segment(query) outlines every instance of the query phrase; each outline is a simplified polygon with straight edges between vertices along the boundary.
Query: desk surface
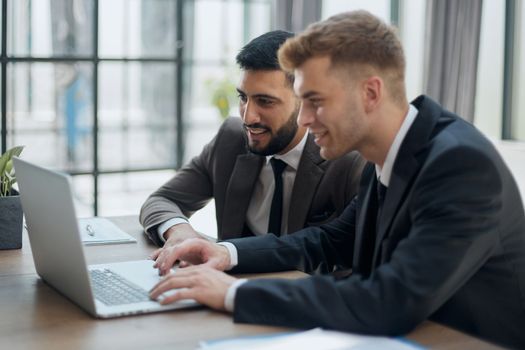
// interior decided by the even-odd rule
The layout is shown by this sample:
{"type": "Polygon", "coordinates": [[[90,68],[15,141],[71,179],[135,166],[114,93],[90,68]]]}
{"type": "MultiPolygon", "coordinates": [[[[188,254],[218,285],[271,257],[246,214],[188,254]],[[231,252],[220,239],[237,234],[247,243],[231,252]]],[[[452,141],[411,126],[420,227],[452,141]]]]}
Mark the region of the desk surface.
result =
{"type": "MultiPolygon", "coordinates": [[[[60,349],[64,348],[87,349],[121,348],[134,349],[150,348],[159,349],[196,349],[200,340],[216,339],[275,332],[290,331],[285,328],[239,324],[234,324],[230,315],[214,311],[204,307],[190,310],[179,310],[161,313],[104,320],[98,320],[93,318],[42,281],[36,274],[27,235],[24,234],[22,250],[0,251],[0,336],[2,348],[11,349],[60,349]]],[[[85,247],[85,254],[89,264],[143,259],[155,248],[144,235],[135,217],[120,217],[111,219],[138,240],[137,244],[94,246],[85,247]]],[[[433,349],[500,349],[493,345],[432,322],[426,321],[406,337],[433,349]]],[[[283,274],[266,274],[259,277],[279,277],[292,278],[301,276],[300,272],[283,274]]]]}

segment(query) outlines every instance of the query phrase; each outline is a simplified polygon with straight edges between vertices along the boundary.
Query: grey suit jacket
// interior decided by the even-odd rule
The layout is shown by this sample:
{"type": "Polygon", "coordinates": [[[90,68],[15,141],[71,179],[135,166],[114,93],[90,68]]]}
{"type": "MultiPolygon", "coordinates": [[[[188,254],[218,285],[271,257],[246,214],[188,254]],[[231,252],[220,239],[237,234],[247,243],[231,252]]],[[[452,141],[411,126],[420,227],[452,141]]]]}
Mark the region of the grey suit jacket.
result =
{"type": "Polygon", "coordinates": [[[396,335],[407,333],[419,323],[428,318],[497,343],[521,349],[525,347],[525,213],[517,186],[507,167],[493,146],[474,127],[423,96],[412,103],[420,110],[399,150],[381,213],[377,236],[375,232],[374,199],[377,180],[373,164],[367,165],[364,170],[358,195],[338,219],[320,227],[310,228],[279,238],[272,235],[230,241],[237,247],[239,264],[233,272],[253,272],[298,269],[309,271],[321,263],[351,265],[354,273],[344,280],[337,281],[328,276],[317,276],[296,281],[274,280],[253,280],[241,285],[236,294],[234,321],[308,328],[321,327],[371,334],[396,335]]]}
{"type": "MultiPolygon", "coordinates": [[[[171,179],[150,196],[142,206],[140,220],[150,238],[158,245],[162,245],[155,230],[160,224],[174,217],[189,217],[196,211],[204,207],[211,198],[215,199],[218,239],[224,239],[242,237],[245,232],[245,219],[251,196],[265,158],[249,152],[241,118],[229,118],[222,125],[214,139],[206,145],[200,155],[194,158],[171,179]]],[[[308,136],[298,168],[291,198],[288,220],[288,232],[294,232],[306,226],[319,225],[337,217],[356,194],[361,172],[365,161],[355,152],[333,161],[327,161],[322,159],[311,135],[308,136]]]]}

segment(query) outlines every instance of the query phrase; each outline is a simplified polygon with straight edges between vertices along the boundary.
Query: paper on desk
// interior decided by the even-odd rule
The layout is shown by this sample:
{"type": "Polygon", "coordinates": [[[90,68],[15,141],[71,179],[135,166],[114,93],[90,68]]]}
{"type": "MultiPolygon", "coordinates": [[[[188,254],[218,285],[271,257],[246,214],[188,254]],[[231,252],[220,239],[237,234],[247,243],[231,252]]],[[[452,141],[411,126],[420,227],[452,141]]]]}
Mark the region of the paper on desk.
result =
{"type": "Polygon", "coordinates": [[[268,335],[220,340],[205,342],[200,343],[200,349],[217,350],[227,350],[243,349],[258,350],[281,350],[298,349],[305,350],[309,349],[322,350],[346,350],[350,349],[363,350],[374,350],[378,349],[393,350],[404,350],[425,349],[417,345],[392,338],[380,337],[364,336],[333,331],[328,331],[317,328],[309,331],[287,334],[277,334],[273,337],[268,335]]]}
{"type": "Polygon", "coordinates": [[[116,224],[107,219],[99,217],[93,217],[91,218],[84,218],[78,219],[79,228],[81,233],[81,238],[84,245],[93,245],[112,244],[131,243],[136,242],[136,239],[131,236],[118,227],[116,224]]]}

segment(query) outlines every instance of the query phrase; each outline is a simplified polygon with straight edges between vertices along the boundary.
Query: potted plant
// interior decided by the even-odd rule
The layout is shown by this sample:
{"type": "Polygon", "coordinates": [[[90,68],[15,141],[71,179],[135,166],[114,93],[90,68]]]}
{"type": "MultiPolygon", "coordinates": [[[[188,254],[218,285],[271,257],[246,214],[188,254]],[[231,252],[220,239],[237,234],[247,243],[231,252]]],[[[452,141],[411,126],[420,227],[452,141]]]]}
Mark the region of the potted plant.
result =
{"type": "Polygon", "coordinates": [[[23,146],[17,146],[10,149],[0,156],[0,249],[20,249],[22,245],[23,214],[19,194],[13,187],[16,182],[12,161],[12,156],[19,156],[23,150],[23,146]]]}
{"type": "Polygon", "coordinates": [[[209,92],[211,95],[211,102],[217,109],[222,119],[226,119],[230,114],[230,109],[238,102],[236,87],[234,83],[226,76],[221,79],[208,79],[205,83],[209,92]]]}

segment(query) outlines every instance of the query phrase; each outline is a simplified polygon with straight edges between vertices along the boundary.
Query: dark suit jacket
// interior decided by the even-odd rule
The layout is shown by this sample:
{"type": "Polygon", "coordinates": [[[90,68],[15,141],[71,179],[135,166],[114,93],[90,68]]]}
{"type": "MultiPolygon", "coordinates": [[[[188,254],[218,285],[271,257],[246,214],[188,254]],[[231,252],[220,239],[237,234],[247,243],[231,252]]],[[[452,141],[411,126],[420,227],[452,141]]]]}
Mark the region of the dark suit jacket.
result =
{"type": "Polygon", "coordinates": [[[480,337],[509,346],[525,348],[525,216],[522,201],[515,181],[493,145],[471,125],[443,109],[427,97],[422,96],[413,102],[419,113],[401,146],[395,162],[380,221],[379,234],[373,247],[367,238],[373,218],[366,214],[371,210],[371,195],[377,181],[373,165],[365,167],[357,197],[338,219],[317,228],[308,228],[294,234],[279,238],[272,235],[231,241],[238,248],[239,264],[233,272],[251,272],[294,269],[309,271],[319,263],[352,265],[354,272],[349,278],[339,281],[327,276],[317,276],[296,281],[276,280],[249,280],[236,291],[234,321],[308,328],[317,326],[347,331],[372,334],[397,335],[407,333],[423,320],[429,318],[480,337]]]}
{"type": "MultiPolygon", "coordinates": [[[[246,214],[253,190],[265,158],[249,152],[241,118],[230,118],[225,121],[212,141],[206,145],[201,153],[185,166],[170,180],[148,198],[141,209],[140,220],[151,239],[158,245],[162,245],[156,231],[158,225],[173,217],[189,217],[196,211],[202,208],[211,198],[215,198],[216,215],[219,239],[242,237],[245,228],[246,214]]],[[[322,159],[311,135],[308,136],[298,168],[291,197],[288,221],[288,232],[294,232],[310,225],[320,225],[338,216],[350,202],[357,192],[360,177],[365,161],[355,152],[335,161],[327,161],[322,159]]]]}

